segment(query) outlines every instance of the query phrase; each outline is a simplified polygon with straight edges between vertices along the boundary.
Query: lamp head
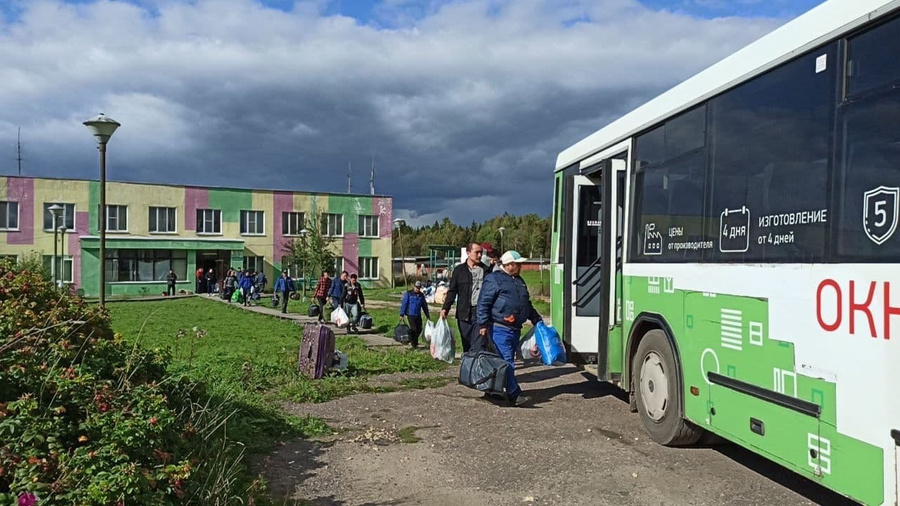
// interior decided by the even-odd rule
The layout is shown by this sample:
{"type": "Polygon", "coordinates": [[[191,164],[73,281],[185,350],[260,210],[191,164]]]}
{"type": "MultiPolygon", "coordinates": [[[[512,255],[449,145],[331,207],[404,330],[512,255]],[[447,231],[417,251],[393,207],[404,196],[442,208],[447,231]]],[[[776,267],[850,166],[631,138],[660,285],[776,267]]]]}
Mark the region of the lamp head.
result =
{"type": "Polygon", "coordinates": [[[83,124],[89,128],[97,140],[99,144],[106,144],[112,135],[121,124],[101,113],[97,116],[86,121],[83,124]]]}
{"type": "Polygon", "coordinates": [[[64,209],[64,207],[57,204],[54,204],[50,206],[49,205],[48,209],[51,213],[53,216],[58,217],[64,209]]]}

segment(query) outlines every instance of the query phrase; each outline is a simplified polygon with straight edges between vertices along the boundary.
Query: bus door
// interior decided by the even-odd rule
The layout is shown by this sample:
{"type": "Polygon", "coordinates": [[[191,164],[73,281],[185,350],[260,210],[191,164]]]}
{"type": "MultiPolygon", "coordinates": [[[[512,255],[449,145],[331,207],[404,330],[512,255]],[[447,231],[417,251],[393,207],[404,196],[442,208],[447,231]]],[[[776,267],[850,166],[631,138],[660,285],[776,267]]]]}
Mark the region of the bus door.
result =
{"type": "Polygon", "coordinates": [[[600,324],[601,304],[601,271],[602,267],[601,250],[601,189],[600,184],[601,172],[597,170],[587,175],[576,175],[572,177],[574,188],[572,205],[573,219],[568,225],[572,227],[571,234],[572,246],[568,252],[568,266],[571,270],[570,305],[571,303],[568,334],[570,351],[570,362],[593,361],[598,351],[598,329],[600,324]]]}
{"type": "Polygon", "coordinates": [[[603,309],[598,324],[599,331],[598,354],[598,379],[603,380],[620,379],[622,371],[623,341],[622,318],[622,266],[626,168],[626,161],[621,159],[605,160],[602,175],[602,223],[606,224],[601,231],[602,266],[600,275],[601,297],[600,305],[603,309]]]}

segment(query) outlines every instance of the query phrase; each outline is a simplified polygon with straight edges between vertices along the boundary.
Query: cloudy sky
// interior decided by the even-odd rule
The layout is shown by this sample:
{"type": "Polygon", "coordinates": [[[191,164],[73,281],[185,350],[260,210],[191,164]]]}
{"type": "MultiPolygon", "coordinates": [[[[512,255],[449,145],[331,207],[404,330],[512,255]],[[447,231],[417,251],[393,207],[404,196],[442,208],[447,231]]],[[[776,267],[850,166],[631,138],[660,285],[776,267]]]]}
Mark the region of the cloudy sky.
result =
{"type": "Polygon", "coordinates": [[[97,178],[98,157],[93,140],[81,122],[101,111],[122,123],[109,146],[109,179],[119,180],[337,192],[346,192],[348,164],[352,164],[352,191],[366,193],[373,153],[376,159],[376,192],[395,196],[394,212],[418,225],[446,216],[462,224],[503,212],[550,214],[553,164],[560,151],[661,92],[812,7],[822,0],[80,0],[0,0],[0,174],[16,174],[16,130],[21,127],[24,175],[97,178]]]}

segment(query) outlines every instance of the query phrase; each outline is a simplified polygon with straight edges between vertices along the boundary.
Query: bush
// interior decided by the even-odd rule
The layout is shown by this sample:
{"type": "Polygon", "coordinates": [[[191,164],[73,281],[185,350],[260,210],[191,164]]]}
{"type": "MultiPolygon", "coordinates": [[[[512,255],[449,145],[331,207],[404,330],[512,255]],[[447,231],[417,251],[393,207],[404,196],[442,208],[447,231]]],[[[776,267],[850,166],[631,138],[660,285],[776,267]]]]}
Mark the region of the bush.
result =
{"type": "Polygon", "coordinates": [[[167,376],[168,354],[127,345],[121,336],[112,333],[107,313],[77,298],[57,292],[41,273],[0,261],[0,504],[13,504],[34,494],[40,504],[134,504],[227,503],[232,494],[234,463],[239,457],[220,431],[228,415],[222,406],[215,407],[201,386],[167,376]]]}

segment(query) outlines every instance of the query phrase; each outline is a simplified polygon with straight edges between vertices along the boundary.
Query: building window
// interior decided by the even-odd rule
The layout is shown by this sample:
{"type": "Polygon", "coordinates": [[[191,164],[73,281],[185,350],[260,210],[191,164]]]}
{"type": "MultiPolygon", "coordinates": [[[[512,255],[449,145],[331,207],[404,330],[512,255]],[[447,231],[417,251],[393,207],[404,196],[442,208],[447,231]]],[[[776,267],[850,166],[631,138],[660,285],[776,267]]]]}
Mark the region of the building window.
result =
{"type": "Polygon", "coordinates": [[[176,208],[170,207],[149,207],[149,227],[148,229],[150,233],[176,233],[176,208]]]}
{"type": "Polygon", "coordinates": [[[264,211],[241,210],[241,218],[240,233],[243,235],[264,235],[264,211]]]}
{"type": "Polygon", "coordinates": [[[264,268],[264,256],[243,256],[243,269],[252,272],[262,272],[264,268]]]}
{"type": "Polygon", "coordinates": [[[121,205],[108,205],[106,215],[106,232],[128,232],[128,211],[127,206],[121,205]]]}
{"type": "Polygon", "coordinates": [[[305,219],[305,214],[302,212],[282,212],[283,219],[282,222],[282,234],[286,236],[294,236],[299,235],[301,230],[304,229],[305,219]]]}
{"type": "Polygon", "coordinates": [[[378,257],[359,257],[359,279],[378,279],[379,267],[378,257]]]}
{"type": "Polygon", "coordinates": [[[215,209],[197,209],[196,232],[199,234],[221,234],[221,210],[215,209]]]}
{"type": "Polygon", "coordinates": [[[44,203],[44,230],[48,232],[53,232],[53,213],[48,209],[52,206],[57,205],[63,207],[63,209],[60,215],[56,220],[56,227],[59,228],[64,226],[67,231],[75,231],[75,204],[55,203],[44,203]]]}
{"type": "Polygon", "coordinates": [[[106,264],[107,280],[111,282],[159,282],[166,281],[166,277],[170,268],[174,271],[179,281],[185,281],[187,274],[187,252],[183,250],[147,250],[121,249],[119,250],[108,250],[106,257],[106,264]]]}
{"type": "Polygon", "coordinates": [[[18,212],[18,202],[10,202],[0,201],[0,230],[14,231],[18,230],[19,225],[18,212]]]}
{"type": "MultiPolygon", "coordinates": [[[[73,283],[73,260],[71,256],[61,256],[56,258],[58,264],[61,271],[58,281],[67,284],[73,283]]],[[[51,276],[55,279],[57,275],[56,271],[58,266],[54,264],[52,255],[43,255],[43,263],[45,271],[49,271],[51,276]]]]}
{"type": "Polygon", "coordinates": [[[334,237],[343,235],[343,214],[334,214],[324,213],[322,216],[322,232],[324,236],[330,236],[334,237]]]}
{"type": "Polygon", "coordinates": [[[344,261],[343,257],[333,257],[333,276],[338,278],[340,274],[344,269],[344,261]]]}
{"type": "Polygon", "coordinates": [[[359,237],[379,237],[379,215],[359,215],[359,237]]]}

